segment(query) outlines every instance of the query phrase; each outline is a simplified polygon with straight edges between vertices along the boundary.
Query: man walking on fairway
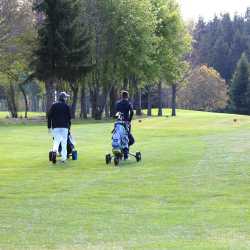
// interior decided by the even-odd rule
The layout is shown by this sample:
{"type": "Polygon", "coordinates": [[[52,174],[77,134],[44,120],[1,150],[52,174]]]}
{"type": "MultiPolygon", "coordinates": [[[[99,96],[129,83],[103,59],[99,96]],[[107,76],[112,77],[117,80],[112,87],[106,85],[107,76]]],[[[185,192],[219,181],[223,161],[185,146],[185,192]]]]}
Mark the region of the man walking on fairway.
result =
{"type": "MultiPolygon", "coordinates": [[[[122,91],[121,94],[121,100],[117,102],[116,107],[116,112],[118,112],[122,113],[123,117],[123,119],[127,124],[128,134],[129,142],[129,146],[131,146],[133,145],[135,141],[134,138],[131,133],[131,123],[134,113],[132,104],[129,101],[129,93],[126,91],[122,91]]],[[[124,150],[124,159],[127,159],[128,157],[129,152],[129,148],[128,148],[124,150]]]]}
{"type": "Polygon", "coordinates": [[[123,114],[124,120],[125,121],[130,123],[132,120],[134,113],[132,105],[129,101],[129,93],[126,91],[122,91],[121,94],[121,100],[117,102],[116,107],[116,112],[119,112],[123,114]]]}
{"type": "Polygon", "coordinates": [[[61,161],[64,163],[67,159],[67,142],[68,134],[71,124],[71,118],[70,109],[68,105],[66,104],[67,98],[70,96],[65,92],[61,92],[59,95],[59,101],[53,104],[51,108],[48,113],[48,130],[52,129],[52,134],[54,139],[53,150],[54,153],[57,153],[60,143],[62,148],[61,155],[62,156],[61,161]]]}

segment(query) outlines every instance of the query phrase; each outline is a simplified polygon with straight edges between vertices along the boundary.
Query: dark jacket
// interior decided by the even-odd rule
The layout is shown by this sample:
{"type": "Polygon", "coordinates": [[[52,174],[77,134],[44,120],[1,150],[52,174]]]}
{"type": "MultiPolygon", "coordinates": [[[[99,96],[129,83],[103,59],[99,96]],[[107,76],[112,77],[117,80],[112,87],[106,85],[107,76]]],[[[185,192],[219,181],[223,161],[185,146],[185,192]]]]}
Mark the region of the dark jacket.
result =
{"type": "Polygon", "coordinates": [[[71,124],[71,118],[70,109],[68,105],[65,102],[61,101],[60,102],[54,103],[48,113],[48,128],[70,128],[71,124]]]}
{"type": "Polygon", "coordinates": [[[130,121],[132,120],[134,113],[132,104],[127,100],[123,99],[119,101],[118,101],[116,105],[116,112],[121,112],[123,114],[125,122],[126,121],[132,122],[130,121]]]}

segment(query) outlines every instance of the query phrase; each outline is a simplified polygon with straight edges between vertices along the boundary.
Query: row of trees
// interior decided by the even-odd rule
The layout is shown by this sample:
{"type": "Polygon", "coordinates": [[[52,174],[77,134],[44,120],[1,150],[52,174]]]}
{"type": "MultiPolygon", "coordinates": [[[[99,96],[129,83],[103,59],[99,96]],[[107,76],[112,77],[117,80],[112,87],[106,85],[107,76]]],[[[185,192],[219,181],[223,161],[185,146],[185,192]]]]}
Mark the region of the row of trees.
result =
{"type": "MultiPolygon", "coordinates": [[[[224,110],[243,114],[250,114],[249,107],[250,102],[248,101],[250,92],[248,84],[249,78],[248,62],[250,58],[250,9],[248,9],[245,16],[235,15],[232,19],[229,14],[225,14],[219,17],[215,16],[214,19],[206,23],[202,18],[197,23],[193,31],[194,42],[193,47],[193,51],[191,57],[192,64],[197,67],[202,64],[205,64],[217,70],[222,77],[226,80],[228,91],[228,101],[224,110]]],[[[225,97],[225,95],[221,95],[221,100],[225,97]]],[[[218,86],[215,90],[219,90],[218,86]]]]}
{"type": "Polygon", "coordinates": [[[188,69],[188,64],[185,59],[190,50],[191,39],[181,17],[179,7],[176,0],[52,0],[34,1],[2,0],[0,8],[0,39],[1,43],[0,52],[0,83],[3,87],[8,105],[13,117],[17,116],[18,111],[16,98],[21,92],[28,110],[27,92],[31,89],[27,85],[33,84],[32,90],[37,88],[46,93],[46,111],[55,100],[55,90],[68,89],[72,94],[72,116],[76,117],[77,105],[80,104],[80,118],[87,118],[88,99],[91,105],[92,118],[101,119],[104,112],[108,116],[113,116],[115,104],[121,89],[128,89],[132,99],[137,105],[137,114],[141,114],[141,95],[146,93],[148,104],[148,115],[151,115],[151,91],[158,88],[158,101],[159,115],[162,115],[162,90],[164,85],[170,85],[173,93],[173,116],[175,112],[176,89],[182,82],[188,69]]]}
{"type": "MultiPolygon", "coordinates": [[[[128,89],[138,115],[140,116],[142,107],[148,109],[147,113],[150,117],[152,107],[158,107],[158,115],[162,115],[162,108],[167,105],[172,107],[172,115],[175,115],[176,101],[179,107],[183,108],[213,111],[231,111],[239,113],[248,113],[247,88],[239,90],[242,86],[248,86],[237,79],[242,64],[250,59],[250,16],[243,17],[236,15],[232,18],[227,14],[215,18],[207,23],[201,18],[195,26],[189,25],[188,31],[181,17],[179,7],[175,0],[40,0],[33,1],[1,0],[0,8],[0,107],[7,105],[12,117],[18,117],[18,110],[25,108],[27,117],[28,110],[37,111],[47,111],[55,99],[55,93],[61,90],[68,90],[71,94],[72,117],[78,116],[83,119],[90,115],[96,119],[101,119],[104,113],[107,118],[114,115],[115,102],[119,97],[120,89],[128,89]],[[191,53],[191,42],[194,48],[191,53]]],[[[245,69],[245,79],[249,78],[245,69]]]]}
{"type": "Polygon", "coordinates": [[[24,3],[19,1],[9,0],[1,0],[0,11],[0,79],[2,94],[5,96],[8,106],[10,112],[13,117],[17,117],[18,108],[17,102],[18,92],[24,96],[25,102],[27,102],[27,97],[24,88],[30,71],[28,66],[32,53],[32,43],[34,34],[33,32],[33,17],[31,9],[33,5],[28,1],[24,3]]]}
{"type": "Polygon", "coordinates": [[[244,52],[249,59],[250,57],[250,11],[247,12],[245,17],[237,15],[235,15],[232,19],[229,14],[225,14],[219,17],[215,15],[214,19],[206,23],[201,17],[197,24],[193,32],[194,43],[193,46],[193,50],[191,58],[193,65],[207,64],[217,70],[224,79],[229,83],[234,73],[237,63],[244,52]]]}

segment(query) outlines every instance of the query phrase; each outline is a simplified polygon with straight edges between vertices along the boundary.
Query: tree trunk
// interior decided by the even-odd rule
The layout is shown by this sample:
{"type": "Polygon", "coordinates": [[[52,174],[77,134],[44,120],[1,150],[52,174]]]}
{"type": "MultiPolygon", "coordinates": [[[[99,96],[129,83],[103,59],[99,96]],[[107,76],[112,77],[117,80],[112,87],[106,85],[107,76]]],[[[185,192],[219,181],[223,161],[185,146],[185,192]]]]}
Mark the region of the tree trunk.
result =
{"type": "Polygon", "coordinates": [[[107,102],[107,97],[110,93],[110,90],[102,92],[102,93],[101,97],[99,93],[100,92],[98,88],[94,88],[94,89],[90,91],[91,95],[92,111],[92,118],[94,118],[96,120],[100,120],[102,119],[102,115],[107,102]]]}
{"type": "MultiPolygon", "coordinates": [[[[34,101],[34,102],[33,106],[34,104],[33,108],[34,106],[34,112],[39,112],[40,110],[40,97],[38,96],[36,96],[32,102],[34,101]]],[[[31,98],[33,99],[32,96],[31,98]]]]}
{"type": "Polygon", "coordinates": [[[101,120],[102,116],[102,112],[104,111],[100,108],[99,101],[100,103],[99,96],[99,90],[96,88],[94,88],[91,92],[91,96],[92,112],[92,118],[96,120],[101,120]]]}
{"type": "Polygon", "coordinates": [[[14,108],[11,101],[9,97],[8,96],[7,101],[8,110],[12,118],[17,118],[18,116],[14,109],[14,108]]]}
{"type": "Polygon", "coordinates": [[[129,87],[130,100],[133,106],[135,107],[135,102],[136,96],[135,94],[137,93],[135,93],[137,89],[137,82],[135,78],[136,77],[129,77],[128,85],[129,87]]]}
{"type": "Polygon", "coordinates": [[[152,105],[151,94],[151,90],[148,90],[147,101],[147,116],[152,116],[152,105]]]}
{"type": "Polygon", "coordinates": [[[13,114],[12,110],[13,112],[13,110],[10,99],[9,98],[8,96],[7,98],[7,104],[8,110],[12,118],[14,118],[13,114]]]}
{"type": "Polygon", "coordinates": [[[162,101],[162,82],[161,80],[158,84],[158,96],[159,100],[158,105],[158,116],[162,116],[163,114],[162,110],[163,106],[162,101]]]}
{"type": "Polygon", "coordinates": [[[35,110],[33,111],[38,112],[39,112],[39,107],[40,97],[38,96],[36,96],[35,101],[35,110]]]}
{"type": "Polygon", "coordinates": [[[96,89],[94,89],[90,91],[91,103],[91,115],[92,119],[95,119],[97,111],[97,100],[98,102],[97,98],[98,94],[96,93],[96,89]]]}
{"type": "Polygon", "coordinates": [[[172,105],[171,103],[172,109],[172,116],[176,116],[176,100],[177,86],[178,85],[174,84],[172,86],[172,105]]]}
{"type": "Polygon", "coordinates": [[[138,90],[137,97],[138,97],[136,110],[136,114],[137,116],[141,116],[142,114],[142,97],[141,88],[138,88],[138,90]]]}
{"type": "Polygon", "coordinates": [[[124,90],[128,90],[129,86],[129,79],[125,78],[124,77],[123,83],[123,87],[122,85],[123,89],[124,90]]]}
{"type": "Polygon", "coordinates": [[[18,118],[18,110],[16,100],[16,93],[15,88],[13,84],[10,84],[10,85],[7,91],[7,101],[9,112],[11,113],[11,117],[14,118],[18,118]]]}
{"type": "Polygon", "coordinates": [[[46,98],[46,113],[48,114],[49,111],[51,107],[55,101],[55,85],[54,80],[50,79],[51,80],[46,80],[45,82],[46,98]]]}
{"type": "Polygon", "coordinates": [[[37,96],[33,95],[31,97],[31,106],[30,110],[33,112],[38,112],[39,110],[39,99],[41,99],[37,96]]]}
{"type": "Polygon", "coordinates": [[[72,85],[71,89],[73,93],[72,101],[71,110],[71,118],[74,119],[76,118],[76,114],[77,104],[79,89],[78,85],[73,87],[72,85]]]}
{"type": "Polygon", "coordinates": [[[80,119],[87,119],[87,102],[86,93],[86,89],[85,85],[82,85],[81,90],[81,106],[80,119]]]}
{"type": "Polygon", "coordinates": [[[46,112],[47,104],[46,95],[43,95],[42,98],[41,106],[42,110],[42,112],[46,112]]]}
{"type": "Polygon", "coordinates": [[[119,97],[118,94],[118,90],[114,87],[112,87],[110,93],[109,97],[110,96],[109,100],[110,102],[110,117],[114,117],[116,113],[116,103],[119,97]]]}
{"type": "Polygon", "coordinates": [[[107,99],[105,107],[105,118],[108,119],[109,119],[110,115],[109,110],[109,101],[107,96],[107,99]]]}
{"type": "Polygon", "coordinates": [[[25,86],[19,85],[20,90],[22,93],[24,98],[25,104],[25,116],[26,120],[28,117],[28,113],[29,109],[28,104],[28,100],[24,87],[25,86]]]}

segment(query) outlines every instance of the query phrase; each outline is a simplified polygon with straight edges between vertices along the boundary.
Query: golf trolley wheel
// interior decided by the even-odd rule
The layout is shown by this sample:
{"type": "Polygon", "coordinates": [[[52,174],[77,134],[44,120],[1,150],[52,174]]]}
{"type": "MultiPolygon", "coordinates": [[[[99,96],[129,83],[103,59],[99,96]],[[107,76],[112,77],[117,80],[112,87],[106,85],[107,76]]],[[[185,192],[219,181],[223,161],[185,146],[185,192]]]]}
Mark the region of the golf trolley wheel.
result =
{"type": "Polygon", "coordinates": [[[55,152],[51,152],[51,160],[53,164],[56,164],[57,160],[56,161],[57,153],[55,152]]]}
{"type": "Polygon", "coordinates": [[[109,154],[107,154],[105,160],[106,160],[106,164],[109,165],[111,162],[111,155],[109,154]]]}
{"type": "Polygon", "coordinates": [[[52,156],[53,152],[51,150],[49,153],[49,159],[50,163],[52,160],[52,156]]]}
{"type": "Polygon", "coordinates": [[[114,163],[116,167],[117,166],[119,165],[119,161],[120,161],[119,157],[116,156],[114,159],[114,163]]]}
{"type": "Polygon", "coordinates": [[[139,162],[141,161],[141,154],[142,153],[138,152],[136,154],[136,161],[139,162]]]}

